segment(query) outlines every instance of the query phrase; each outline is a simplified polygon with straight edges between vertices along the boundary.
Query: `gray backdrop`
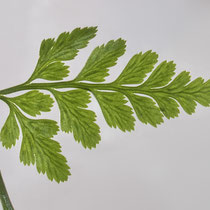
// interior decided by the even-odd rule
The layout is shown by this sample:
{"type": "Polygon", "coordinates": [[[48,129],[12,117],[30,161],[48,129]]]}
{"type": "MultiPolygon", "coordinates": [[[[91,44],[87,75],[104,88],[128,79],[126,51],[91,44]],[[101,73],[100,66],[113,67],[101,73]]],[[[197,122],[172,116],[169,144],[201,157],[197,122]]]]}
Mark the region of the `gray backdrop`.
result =
{"type": "MultiPolygon", "coordinates": [[[[97,121],[101,128],[102,142],[92,151],[83,149],[81,145],[75,142],[71,134],[60,133],[54,138],[59,141],[63,148],[63,153],[67,158],[71,168],[72,175],[67,182],[60,184],[48,181],[46,177],[37,173],[34,166],[28,167],[23,166],[19,161],[20,139],[15,147],[8,151],[0,146],[0,167],[16,210],[109,210],[140,210],[210,210],[210,153],[209,124],[210,109],[198,106],[195,114],[189,116],[181,110],[180,117],[172,120],[165,119],[165,123],[157,128],[137,122],[133,133],[124,133],[118,130],[109,128],[104,119],[97,103],[94,98],[89,107],[97,112],[97,121]]],[[[0,90],[26,81],[31,74],[37,61],[40,43],[45,38],[58,36],[62,31],[72,31],[75,27],[94,26],[99,26],[97,36],[86,49],[82,50],[76,59],[70,63],[71,72],[69,78],[74,78],[83,66],[88,56],[94,47],[113,39],[121,37],[127,40],[127,50],[124,56],[120,58],[117,66],[111,68],[111,75],[107,81],[113,80],[121,71],[132,55],[141,51],[154,50],[159,54],[159,60],[174,60],[177,65],[177,73],[183,70],[191,71],[192,79],[201,76],[207,79],[210,78],[209,68],[210,32],[210,2],[206,0],[177,0],[173,1],[167,0],[108,0],[104,1],[90,0],[38,0],[34,1],[24,0],[1,1],[0,14],[0,61],[1,75],[0,90]]],[[[6,105],[2,102],[0,106],[1,113],[0,126],[4,123],[9,111],[6,105]]],[[[52,112],[40,116],[57,120],[60,116],[56,105],[52,112]]]]}

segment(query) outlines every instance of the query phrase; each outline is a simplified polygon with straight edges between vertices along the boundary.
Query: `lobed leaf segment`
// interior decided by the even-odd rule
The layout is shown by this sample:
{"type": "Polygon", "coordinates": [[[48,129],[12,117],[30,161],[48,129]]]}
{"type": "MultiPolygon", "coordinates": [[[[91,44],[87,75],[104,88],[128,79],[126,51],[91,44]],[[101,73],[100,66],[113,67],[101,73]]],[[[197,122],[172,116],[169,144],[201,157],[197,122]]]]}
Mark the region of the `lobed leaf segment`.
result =
{"type": "Polygon", "coordinates": [[[86,148],[95,148],[101,139],[100,134],[100,129],[96,122],[96,115],[93,111],[88,109],[88,105],[91,101],[90,92],[97,99],[107,124],[111,127],[118,128],[124,131],[130,131],[134,130],[135,121],[134,112],[138,118],[142,123],[149,124],[155,127],[163,122],[164,116],[168,119],[178,117],[180,105],[187,114],[194,114],[197,103],[207,107],[210,105],[210,80],[205,81],[200,77],[190,82],[190,72],[184,71],[174,77],[175,73],[175,64],[171,61],[164,61],[157,66],[158,55],[150,50],[146,52],[141,52],[133,56],[123,70],[116,80],[110,83],[104,83],[105,79],[109,74],[109,68],[115,65],[119,57],[124,54],[126,45],[124,40],[120,39],[110,41],[106,44],[97,47],[93,50],[81,71],[73,80],[65,81],[60,81],[69,75],[69,67],[64,62],[75,58],[80,49],[86,47],[88,43],[96,34],[97,27],[89,27],[84,28],[77,28],[70,33],[67,32],[61,33],[57,39],[47,39],[42,41],[40,49],[38,62],[32,75],[25,83],[6,89],[0,91],[0,99],[9,105],[10,111],[9,115],[4,125],[1,130],[0,139],[4,147],[9,148],[15,145],[16,141],[19,137],[21,127],[22,133],[22,141],[20,153],[20,160],[24,165],[36,164],[38,172],[46,173],[49,179],[59,182],[67,180],[70,174],[66,159],[61,153],[60,144],[51,138],[58,133],[59,128],[56,121],[45,119],[32,119],[24,115],[24,113],[34,117],[44,112],[50,111],[54,101],[50,96],[39,91],[42,90],[49,91],[58,104],[60,111],[60,126],[61,130],[68,133],[72,132],[76,141],[80,142],[86,148]],[[29,91],[16,97],[8,97],[7,95],[15,92],[26,90],[29,91]],[[54,82],[40,83],[33,82],[37,79],[49,80],[54,82]],[[60,88],[65,88],[65,91],[59,91],[60,88]],[[128,105],[128,100],[131,105],[128,105]]]}

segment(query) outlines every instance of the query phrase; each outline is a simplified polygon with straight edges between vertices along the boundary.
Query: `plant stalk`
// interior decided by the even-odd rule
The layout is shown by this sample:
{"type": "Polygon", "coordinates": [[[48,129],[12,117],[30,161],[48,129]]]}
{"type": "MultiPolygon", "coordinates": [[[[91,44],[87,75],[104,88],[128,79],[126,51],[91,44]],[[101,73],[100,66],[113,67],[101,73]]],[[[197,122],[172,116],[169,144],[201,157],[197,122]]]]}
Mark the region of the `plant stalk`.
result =
{"type": "MultiPolygon", "coordinates": [[[[144,87],[136,86],[138,87],[120,86],[110,83],[94,84],[82,82],[74,82],[73,80],[71,81],[56,82],[44,83],[35,83],[25,84],[25,83],[15,86],[1,90],[0,91],[0,95],[5,95],[21,91],[28,90],[32,90],[36,89],[41,90],[48,90],[52,88],[58,89],[69,88],[79,88],[91,91],[95,89],[98,90],[108,90],[122,92],[126,91],[135,93],[146,94],[150,93],[151,91],[150,89],[145,89],[144,87]]],[[[163,93],[168,94],[168,91],[164,91],[164,89],[162,88],[158,88],[156,89],[152,89],[152,93],[153,92],[159,92],[163,93]]]]}
{"type": "Polygon", "coordinates": [[[1,171],[0,174],[0,198],[3,209],[4,210],[14,210],[14,209],[11,202],[5,186],[2,175],[1,176],[1,171]]]}

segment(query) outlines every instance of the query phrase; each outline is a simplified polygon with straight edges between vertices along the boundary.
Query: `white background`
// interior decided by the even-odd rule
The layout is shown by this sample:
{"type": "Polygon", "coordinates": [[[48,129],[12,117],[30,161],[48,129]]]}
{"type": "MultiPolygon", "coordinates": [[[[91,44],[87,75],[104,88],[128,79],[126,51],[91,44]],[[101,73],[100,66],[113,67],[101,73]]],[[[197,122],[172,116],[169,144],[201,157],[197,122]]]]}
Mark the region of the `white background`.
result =
{"type": "MultiPolygon", "coordinates": [[[[97,121],[101,128],[102,142],[92,151],[83,149],[81,145],[75,142],[71,134],[60,133],[54,138],[60,142],[63,148],[63,154],[67,157],[71,170],[72,175],[67,182],[60,184],[48,181],[46,176],[38,174],[34,166],[23,166],[19,161],[20,139],[15,147],[9,150],[0,147],[0,168],[4,177],[10,196],[16,210],[149,210],[210,210],[210,141],[209,137],[210,121],[210,109],[198,106],[194,115],[190,116],[181,110],[180,117],[172,120],[165,119],[165,123],[157,128],[137,122],[133,133],[124,133],[118,130],[109,128],[104,119],[97,103],[94,98],[89,107],[97,113],[97,121]]],[[[40,43],[44,38],[57,37],[62,31],[70,31],[77,27],[98,26],[97,36],[86,49],[82,50],[75,60],[70,63],[71,73],[69,78],[73,78],[79,72],[93,48],[112,39],[123,38],[127,40],[127,51],[119,60],[118,65],[110,70],[111,76],[107,79],[110,81],[118,75],[126,64],[131,56],[141,51],[154,50],[160,55],[159,60],[174,60],[177,65],[177,73],[183,70],[189,70],[193,78],[201,76],[207,79],[210,78],[209,64],[210,56],[210,0],[177,0],[173,1],[167,0],[108,0],[104,1],[90,0],[83,1],[79,0],[8,0],[1,1],[0,12],[0,69],[1,73],[0,82],[0,90],[26,81],[31,74],[37,61],[40,43]]],[[[8,107],[2,102],[0,106],[1,113],[0,126],[2,126],[8,114],[8,107]]],[[[52,112],[40,116],[57,120],[59,119],[59,112],[56,105],[52,112]]]]}

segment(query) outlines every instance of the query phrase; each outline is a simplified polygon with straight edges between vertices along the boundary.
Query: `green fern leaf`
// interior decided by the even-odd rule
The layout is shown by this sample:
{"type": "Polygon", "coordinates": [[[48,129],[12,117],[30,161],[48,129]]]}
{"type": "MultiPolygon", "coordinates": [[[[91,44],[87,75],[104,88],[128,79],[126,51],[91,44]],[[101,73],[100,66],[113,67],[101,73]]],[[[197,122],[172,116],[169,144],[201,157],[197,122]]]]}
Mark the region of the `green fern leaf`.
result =
{"type": "Polygon", "coordinates": [[[125,41],[121,39],[119,39],[115,41],[113,40],[109,41],[106,45],[103,45],[94,49],[87,61],[85,65],[79,74],[76,78],[75,81],[80,81],[82,80],[96,82],[103,82],[105,77],[109,75],[108,72],[108,68],[113,66],[115,65],[118,58],[124,54],[126,45],[125,46],[125,41]]]}
{"type": "Polygon", "coordinates": [[[61,120],[61,130],[68,133],[69,132],[73,132],[74,137],[76,141],[81,142],[84,147],[88,147],[90,149],[98,144],[101,138],[100,135],[100,131],[99,126],[95,123],[96,117],[95,113],[92,111],[86,109],[87,105],[90,101],[90,96],[88,92],[84,90],[81,90],[77,89],[70,91],[64,92],[52,91],[52,92],[55,97],[60,109],[61,115],[60,122],[61,120]]]}
{"type": "Polygon", "coordinates": [[[119,84],[139,84],[143,81],[147,74],[153,70],[154,66],[157,62],[158,55],[150,50],[144,53],[140,52],[140,53],[133,56],[128,63],[122,72],[119,76],[115,81],[114,83],[119,84]]]}
{"type": "Polygon", "coordinates": [[[43,112],[49,111],[53,104],[53,100],[50,96],[37,91],[42,90],[51,92],[56,99],[60,112],[60,124],[61,130],[68,133],[72,132],[76,141],[81,143],[85,148],[94,148],[101,140],[99,127],[96,123],[96,114],[92,111],[88,109],[88,105],[91,101],[90,92],[94,96],[99,104],[107,124],[111,127],[118,128],[124,131],[129,131],[134,130],[135,124],[134,113],[142,123],[151,125],[155,127],[163,122],[164,116],[168,119],[178,117],[181,106],[188,115],[194,113],[198,103],[206,107],[210,106],[210,80],[204,81],[204,78],[199,77],[191,81],[189,72],[185,71],[175,76],[175,65],[173,61],[163,61],[158,66],[158,55],[150,50],[146,52],[141,52],[133,56],[114,82],[104,83],[105,79],[109,74],[109,68],[115,65],[119,57],[123,55],[125,51],[125,41],[121,39],[113,40],[109,41],[106,45],[101,45],[93,50],[83,68],[75,79],[68,81],[62,81],[69,73],[68,66],[64,62],[75,58],[80,49],[86,47],[88,43],[95,35],[97,30],[96,27],[85,28],[77,28],[70,33],[66,32],[59,35],[57,39],[47,39],[42,41],[39,53],[39,59],[33,74],[26,83],[9,88],[0,91],[0,99],[7,103],[10,109],[10,113],[0,133],[0,140],[5,148],[11,148],[19,137],[19,129],[16,118],[16,116],[21,127],[23,136],[20,154],[20,160],[26,165],[35,164],[39,173],[47,174],[48,178],[58,182],[67,180],[70,174],[66,159],[60,154],[61,150],[59,143],[52,139],[59,129],[55,121],[42,119],[40,120],[26,118],[19,109],[28,114],[35,117],[43,112]],[[6,97],[7,94],[28,90],[32,90],[24,94],[14,97],[6,97]],[[38,78],[58,82],[40,83],[32,83],[32,81],[38,78]],[[58,89],[64,89],[62,92],[58,89]]]}
{"type": "Polygon", "coordinates": [[[40,56],[38,62],[34,71],[28,82],[30,82],[38,78],[49,80],[59,80],[60,77],[62,79],[68,75],[67,67],[60,61],[65,61],[74,59],[74,58],[77,54],[79,50],[87,46],[88,43],[90,39],[94,38],[96,33],[97,29],[96,27],[87,27],[85,28],[78,28],[74,29],[71,33],[67,32],[65,32],[59,35],[59,36],[56,40],[52,39],[43,40],[40,49],[40,56]],[[55,77],[55,73],[57,73],[57,77],[55,77]],[[44,71],[48,71],[45,74],[44,71]],[[55,64],[53,63],[56,62],[55,64]]]}
{"type": "Polygon", "coordinates": [[[160,110],[155,104],[155,102],[151,99],[150,98],[137,95],[133,94],[129,94],[128,97],[133,107],[138,118],[141,122],[146,124],[148,123],[155,127],[157,127],[157,125],[162,123],[163,121],[163,116],[160,110]]]}
{"type": "Polygon", "coordinates": [[[56,134],[59,129],[56,122],[52,120],[45,120],[47,119],[37,120],[29,119],[25,117],[21,116],[21,114],[16,112],[18,118],[22,129],[22,136],[23,136],[20,153],[20,161],[25,165],[35,164],[36,162],[36,167],[39,173],[47,174],[47,176],[50,180],[54,180],[59,183],[67,180],[70,174],[66,159],[63,155],[60,154],[61,150],[60,144],[54,140],[50,139],[56,134]]]}
{"type": "Polygon", "coordinates": [[[104,116],[108,125],[115,128],[117,127],[119,128],[123,131],[129,131],[134,130],[134,125],[135,119],[132,114],[133,114],[132,110],[127,104],[126,106],[127,101],[124,96],[123,94],[116,92],[106,92],[96,91],[95,90],[94,95],[98,101],[101,108],[104,116]]]}
{"type": "Polygon", "coordinates": [[[24,112],[32,116],[40,115],[42,111],[43,112],[48,112],[50,111],[54,101],[53,100],[50,96],[42,93],[36,90],[32,90],[34,91],[30,91],[22,95],[16,97],[10,98],[10,101],[14,103],[20,107],[24,112]]]}
{"type": "Polygon", "coordinates": [[[14,112],[11,108],[10,111],[10,112],[8,117],[4,125],[1,130],[0,137],[0,141],[1,141],[3,146],[8,149],[9,148],[10,148],[16,144],[16,140],[19,139],[19,129],[15,116],[14,112]]]}
{"type": "Polygon", "coordinates": [[[52,63],[51,63],[45,67],[44,66],[42,70],[37,77],[38,78],[39,78],[51,81],[61,80],[66,77],[68,76],[69,72],[68,68],[70,67],[61,62],[54,62],[52,63]]]}

